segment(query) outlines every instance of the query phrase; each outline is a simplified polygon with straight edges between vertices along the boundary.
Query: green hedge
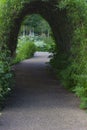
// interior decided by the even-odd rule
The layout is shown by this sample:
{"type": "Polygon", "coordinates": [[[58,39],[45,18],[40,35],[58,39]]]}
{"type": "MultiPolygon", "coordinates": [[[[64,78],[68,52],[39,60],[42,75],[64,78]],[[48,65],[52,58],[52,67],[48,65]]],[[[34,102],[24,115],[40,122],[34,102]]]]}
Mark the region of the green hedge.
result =
{"type": "Polygon", "coordinates": [[[3,46],[3,49],[0,48],[0,110],[2,108],[3,104],[5,101],[5,100],[10,92],[12,88],[13,84],[12,86],[13,82],[13,76],[14,78],[13,72],[11,68],[11,63],[10,50],[9,52],[6,46],[3,46]]]}
{"type": "Polygon", "coordinates": [[[67,16],[72,26],[72,35],[70,51],[63,53],[61,53],[57,48],[56,50],[53,56],[53,57],[50,62],[53,67],[55,70],[58,77],[63,85],[64,86],[70,90],[71,90],[76,93],[76,95],[80,98],[81,102],[80,107],[83,108],[87,108],[87,2],[84,0],[62,0],[59,5],[60,9],[61,9],[65,8],[67,12],[67,16]]]}

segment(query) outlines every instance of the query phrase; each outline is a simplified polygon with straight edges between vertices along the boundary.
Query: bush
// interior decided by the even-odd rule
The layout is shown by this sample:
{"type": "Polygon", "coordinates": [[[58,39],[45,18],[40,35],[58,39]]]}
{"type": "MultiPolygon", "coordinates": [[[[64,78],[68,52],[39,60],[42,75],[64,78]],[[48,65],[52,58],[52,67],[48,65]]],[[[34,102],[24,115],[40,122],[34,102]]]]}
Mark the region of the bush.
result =
{"type": "Polygon", "coordinates": [[[60,4],[59,5],[60,9],[64,9],[65,8],[67,12],[67,16],[72,26],[72,32],[71,47],[69,52],[62,52],[61,54],[60,50],[56,49],[55,53],[54,54],[52,59],[51,60],[51,64],[55,70],[57,74],[63,85],[64,86],[70,90],[71,90],[76,93],[76,94],[81,100],[80,108],[87,108],[87,2],[84,0],[78,1],[80,0],[61,0],[60,4]]]}
{"type": "Polygon", "coordinates": [[[16,56],[14,60],[13,61],[14,64],[19,62],[25,59],[29,58],[33,56],[35,51],[36,51],[36,48],[33,42],[28,39],[30,38],[26,37],[22,37],[22,38],[18,40],[18,44],[16,52],[16,56]]]}
{"type": "Polygon", "coordinates": [[[2,107],[5,100],[12,88],[13,74],[11,67],[11,60],[10,53],[7,48],[5,45],[4,49],[0,49],[0,110],[1,108],[2,107]]]}
{"type": "Polygon", "coordinates": [[[41,39],[43,40],[37,41],[36,48],[37,51],[50,52],[53,47],[55,44],[52,38],[53,37],[44,37],[46,38],[41,39]]]}

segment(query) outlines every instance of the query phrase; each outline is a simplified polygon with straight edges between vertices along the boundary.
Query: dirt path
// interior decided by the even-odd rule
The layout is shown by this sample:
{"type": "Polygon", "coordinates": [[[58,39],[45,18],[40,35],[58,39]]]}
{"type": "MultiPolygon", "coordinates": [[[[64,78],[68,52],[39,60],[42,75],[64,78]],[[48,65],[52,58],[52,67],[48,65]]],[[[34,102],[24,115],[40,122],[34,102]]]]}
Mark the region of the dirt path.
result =
{"type": "Polygon", "coordinates": [[[16,80],[15,91],[11,98],[10,99],[6,107],[3,111],[2,115],[0,117],[0,130],[87,130],[87,113],[84,111],[79,109],[79,100],[73,94],[68,92],[63,88],[59,85],[58,81],[47,71],[47,65],[44,63],[48,61],[47,56],[49,55],[46,53],[36,53],[34,58],[30,59],[31,60],[26,60],[15,66],[16,76],[16,80]]]}

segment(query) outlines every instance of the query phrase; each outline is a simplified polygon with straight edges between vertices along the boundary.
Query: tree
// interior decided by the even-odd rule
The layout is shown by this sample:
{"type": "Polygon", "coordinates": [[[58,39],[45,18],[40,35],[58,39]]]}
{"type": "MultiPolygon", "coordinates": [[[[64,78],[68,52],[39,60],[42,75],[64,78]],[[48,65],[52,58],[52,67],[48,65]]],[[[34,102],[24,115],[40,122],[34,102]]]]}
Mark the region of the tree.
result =
{"type": "Polygon", "coordinates": [[[29,32],[30,31],[35,33],[39,35],[43,33],[46,33],[44,34],[49,35],[49,33],[51,30],[49,25],[48,24],[40,15],[34,14],[35,15],[26,16],[22,24],[22,30],[21,28],[22,32],[24,30],[29,32]]]}

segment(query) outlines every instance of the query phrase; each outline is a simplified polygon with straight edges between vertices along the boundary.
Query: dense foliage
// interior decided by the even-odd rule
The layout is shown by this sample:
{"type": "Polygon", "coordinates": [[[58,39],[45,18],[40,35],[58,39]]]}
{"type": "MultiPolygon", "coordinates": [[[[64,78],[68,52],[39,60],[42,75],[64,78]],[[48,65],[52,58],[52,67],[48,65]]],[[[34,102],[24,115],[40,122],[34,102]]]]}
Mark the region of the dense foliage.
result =
{"type": "Polygon", "coordinates": [[[80,0],[62,0],[59,5],[60,9],[66,8],[67,12],[68,19],[70,20],[72,27],[72,33],[71,46],[69,51],[61,54],[61,53],[57,48],[52,59],[51,60],[51,64],[55,69],[55,70],[63,85],[70,90],[74,91],[76,94],[76,95],[80,97],[81,101],[80,107],[83,108],[87,108],[87,2],[84,0],[78,1],[80,0]]]}
{"type": "Polygon", "coordinates": [[[51,36],[49,37],[40,37],[36,40],[34,40],[34,44],[36,45],[36,51],[49,52],[50,52],[52,47],[55,46],[55,42],[53,40],[51,36]]]}
{"type": "Polygon", "coordinates": [[[3,104],[3,103],[5,100],[10,91],[11,91],[12,85],[13,81],[12,83],[13,79],[13,74],[12,70],[10,66],[11,66],[11,60],[10,53],[7,48],[5,45],[3,49],[0,48],[0,109],[1,107],[3,104]]]}
{"type": "MultiPolygon", "coordinates": [[[[16,6],[13,8],[14,2],[13,2],[10,0],[0,0],[0,108],[2,107],[3,103],[4,102],[12,87],[13,75],[13,73],[11,67],[11,56],[10,52],[7,47],[8,41],[7,43],[10,30],[10,27],[14,25],[11,24],[12,20],[11,17],[15,11],[16,9],[16,11],[19,10],[19,6],[17,9],[16,6]]],[[[15,0],[16,5],[19,5],[18,1],[15,0]]],[[[14,16],[15,18],[15,15],[14,16]]]]}
{"type": "Polygon", "coordinates": [[[23,30],[24,32],[24,27],[26,31],[26,33],[31,31],[32,33],[32,30],[35,34],[36,35],[41,35],[43,32],[45,35],[49,35],[47,34],[51,32],[51,30],[49,25],[40,15],[35,14],[27,16],[26,16],[23,22],[22,21],[21,34],[23,30]]]}
{"type": "Polygon", "coordinates": [[[24,59],[31,58],[34,54],[35,50],[36,52],[36,47],[34,43],[31,41],[30,41],[29,37],[22,37],[20,38],[19,38],[17,47],[16,52],[16,56],[14,60],[13,61],[14,64],[24,60],[24,59]]]}

